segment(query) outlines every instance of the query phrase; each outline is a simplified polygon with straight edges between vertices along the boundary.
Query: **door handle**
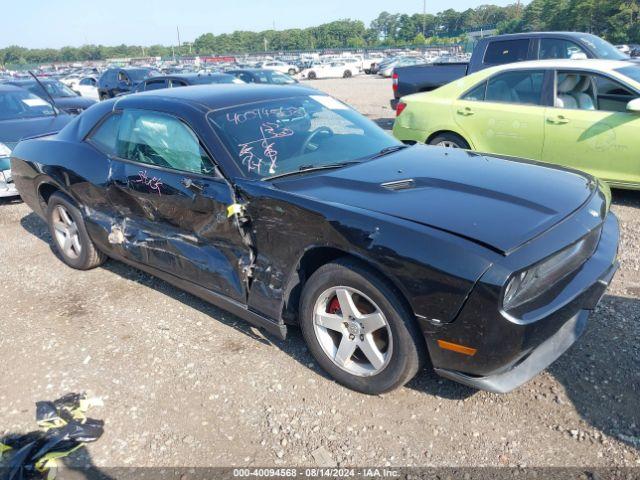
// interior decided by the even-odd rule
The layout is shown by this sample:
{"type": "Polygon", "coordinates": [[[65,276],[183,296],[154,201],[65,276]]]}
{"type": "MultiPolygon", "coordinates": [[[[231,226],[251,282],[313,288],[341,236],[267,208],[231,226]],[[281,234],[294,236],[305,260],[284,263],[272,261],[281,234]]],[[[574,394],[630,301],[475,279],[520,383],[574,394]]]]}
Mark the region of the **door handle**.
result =
{"type": "Polygon", "coordinates": [[[463,107],[465,108],[458,109],[457,112],[460,115],[465,116],[469,116],[474,115],[475,112],[469,107],[463,107]]]}
{"type": "Polygon", "coordinates": [[[548,117],[547,120],[548,123],[557,125],[566,124],[570,122],[570,120],[564,116],[562,115],[558,115],[554,117],[548,117]]]}
{"type": "Polygon", "coordinates": [[[183,178],[181,181],[182,185],[186,187],[188,189],[197,193],[202,193],[204,189],[204,185],[198,182],[196,182],[189,178],[183,178]]]}

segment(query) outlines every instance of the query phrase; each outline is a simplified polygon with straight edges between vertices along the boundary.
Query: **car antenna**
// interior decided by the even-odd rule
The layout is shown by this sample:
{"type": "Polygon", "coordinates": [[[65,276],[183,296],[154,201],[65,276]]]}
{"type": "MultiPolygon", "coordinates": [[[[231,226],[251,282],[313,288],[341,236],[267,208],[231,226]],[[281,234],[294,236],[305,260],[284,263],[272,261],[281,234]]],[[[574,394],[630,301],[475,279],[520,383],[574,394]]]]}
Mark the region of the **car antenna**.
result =
{"type": "Polygon", "coordinates": [[[47,95],[48,96],[53,107],[54,115],[58,117],[58,111],[57,113],[58,108],[53,98],[49,92],[47,90],[42,83],[33,72],[29,70],[28,73],[32,76],[42,89],[47,95]]]}

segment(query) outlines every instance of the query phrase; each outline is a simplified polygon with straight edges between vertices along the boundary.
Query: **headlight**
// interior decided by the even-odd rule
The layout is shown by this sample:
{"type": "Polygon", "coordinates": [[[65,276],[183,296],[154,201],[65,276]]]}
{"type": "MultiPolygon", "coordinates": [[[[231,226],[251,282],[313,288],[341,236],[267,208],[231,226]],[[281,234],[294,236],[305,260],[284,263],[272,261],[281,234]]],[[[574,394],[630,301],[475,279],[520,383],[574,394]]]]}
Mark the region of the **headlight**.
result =
{"type": "Polygon", "coordinates": [[[511,277],[504,292],[503,307],[505,311],[512,310],[539,297],[553,287],[561,280],[579,268],[594,253],[600,238],[600,229],[596,229],[574,244],[549,257],[531,268],[518,272],[511,277]]]}
{"type": "Polygon", "coordinates": [[[10,156],[12,151],[8,146],[3,143],[0,143],[0,158],[7,157],[9,157],[10,156]]]}

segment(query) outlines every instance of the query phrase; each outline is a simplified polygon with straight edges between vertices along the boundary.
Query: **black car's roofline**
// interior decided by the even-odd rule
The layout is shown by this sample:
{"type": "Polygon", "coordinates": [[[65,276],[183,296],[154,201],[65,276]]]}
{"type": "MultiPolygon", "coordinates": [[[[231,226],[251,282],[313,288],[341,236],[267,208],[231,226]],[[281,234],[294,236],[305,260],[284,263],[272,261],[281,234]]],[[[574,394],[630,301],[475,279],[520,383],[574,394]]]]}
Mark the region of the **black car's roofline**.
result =
{"type": "Polygon", "coordinates": [[[143,109],[140,99],[151,97],[161,98],[179,103],[187,103],[204,107],[210,111],[245,105],[308,95],[319,95],[318,91],[307,87],[258,84],[218,84],[214,85],[198,85],[185,88],[165,89],[138,93],[118,98],[117,104],[125,108],[135,108],[139,105],[143,109]]]}
{"type": "Polygon", "coordinates": [[[539,31],[537,32],[529,32],[505,34],[485,37],[484,40],[489,40],[493,41],[500,40],[507,40],[521,38],[537,38],[546,37],[544,38],[556,37],[560,38],[562,37],[575,39],[585,35],[593,35],[586,32],[558,31],[539,31]]]}

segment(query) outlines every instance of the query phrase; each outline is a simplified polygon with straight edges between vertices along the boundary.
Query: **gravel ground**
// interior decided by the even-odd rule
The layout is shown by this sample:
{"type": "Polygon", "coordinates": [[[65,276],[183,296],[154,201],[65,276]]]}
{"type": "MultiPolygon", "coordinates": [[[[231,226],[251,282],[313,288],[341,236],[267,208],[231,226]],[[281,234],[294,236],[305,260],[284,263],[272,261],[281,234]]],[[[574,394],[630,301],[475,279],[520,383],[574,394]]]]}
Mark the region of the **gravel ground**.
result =
{"type": "MultiPolygon", "coordinates": [[[[640,338],[640,192],[618,192],[613,209],[622,222],[621,268],[583,338],[546,372],[512,393],[500,395],[474,391],[424,371],[406,387],[384,396],[368,396],[352,392],[330,381],[312,360],[297,329],[285,343],[269,339],[237,318],[149,276],[114,261],[87,273],[66,268],[51,252],[46,225],[23,204],[0,201],[0,258],[2,319],[0,337],[3,367],[0,371],[0,433],[31,431],[34,427],[34,401],[85,390],[103,398],[104,406],[89,413],[106,421],[104,437],[88,447],[87,456],[96,466],[307,466],[335,464],[357,466],[640,466],[640,350],[636,341],[640,338]]],[[[324,80],[312,84],[341,98],[385,126],[394,114],[389,107],[390,81],[363,77],[346,80],[324,80]]]]}

